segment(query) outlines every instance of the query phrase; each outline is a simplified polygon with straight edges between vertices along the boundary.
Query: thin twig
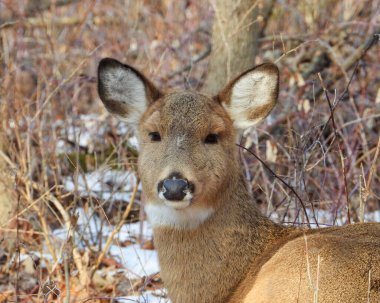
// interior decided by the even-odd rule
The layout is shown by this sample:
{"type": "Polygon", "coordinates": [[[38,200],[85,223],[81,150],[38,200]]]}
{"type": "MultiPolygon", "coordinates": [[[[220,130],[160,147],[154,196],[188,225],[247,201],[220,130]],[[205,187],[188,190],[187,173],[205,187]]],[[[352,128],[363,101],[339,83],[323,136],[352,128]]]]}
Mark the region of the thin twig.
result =
{"type": "Polygon", "coordinates": [[[125,210],[118,224],[109,236],[104,247],[95,264],[93,268],[92,267],[92,272],[90,276],[92,276],[102,261],[108,249],[112,242],[115,235],[120,231],[126,220],[130,212],[135,201],[139,183],[139,178],[136,179],[136,184],[133,190],[130,201],[127,208],[125,210]]]}
{"type": "Polygon", "coordinates": [[[68,259],[69,259],[66,253],[65,252],[63,260],[64,262],[65,282],[66,292],[66,296],[64,300],[64,303],[70,303],[70,272],[68,259]]]}
{"type": "Polygon", "coordinates": [[[367,297],[367,303],[370,303],[370,299],[371,287],[371,278],[372,274],[371,276],[372,273],[371,268],[368,273],[368,282],[367,297]]]}
{"type": "Polygon", "coordinates": [[[105,43],[102,43],[96,47],[91,51],[88,54],[79,64],[72,72],[67,78],[63,79],[59,85],[55,87],[55,88],[47,97],[44,102],[38,110],[31,120],[32,123],[36,118],[38,118],[46,106],[52,99],[59,90],[74,77],[77,72],[81,69],[88,59],[90,57],[105,43]]]}
{"type": "Polygon", "coordinates": [[[292,191],[299,201],[303,209],[307,223],[307,224],[310,229],[310,220],[309,220],[305,205],[304,204],[303,200],[301,198],[292,186],[291,186],[286,182],[272,170],[269,167],[265,162],[258,157],[255,153],[241,145],[237,143],[236,145],[241,148],[245,150],[255,157],[272,175],[272,176],[276,178],[283,184],[292,191]]]}
{"type": "MultiPolygon", "coordinates": [[[[340,103],[345,96],[351,83],[353,77],[358,67],[359,62],[365,55],[375,44],[375,43],[379,41],[380,37],[379,30],[380,32],[380,27],[376,27],[372,35],[359,47],[357,49],[354,53],[341,64],[341,68],[347,71],[354,66],[354,71],[351,76],[349,82],[348,82],[344,91],[338,101],[335,107],[340,103]]],[[[331,77],[325,81],[325,87],[329,87],[337,80],[342,76],[340,74],[334,78],[331,77]]],[[[320,88],[314,92],[315,97],[320,96],[324,89],[320,88]]],[[[305,98],[308,99],[312,99],[309,93],[305,98]]],[[[332,118],[330,116],[329,120],[332,118]]]]}
{"type": "Polygon", "coordinates": [[[192,58],[191,59],[189,64],[182,67],[174,71],[167,76],[166,77],[165,79],[167,80],[172,78],[177,75],[189,70],[193,67],[193,65],[201,61],[207,57],[211,52],[211,45],[209,45],[206,50],[205,50],[201,53],[197,55],[192,58]]]}
{"type": "Polygon", "coordinates": [[[342,170],[344,183],[344,187],[346,199],[347,215],[347,220],[348,224],[351,224],[350,209],[350,205],[348,193],[347,179],[346,172],[345,163],[344,159],[340,146],[338,143],[340,155],[341,161],[342,170]]]}
{"type": "Polygon", "coordinates": [[[379,155],[380,147],[380,135],[378,139],[378,140],[374,157],[370,168],[367,180],[366,185],[369,191],[370,190],[371,182],[372,184],[373,174],[374,172],[376,167],[376,163],[379,155]]]}
{"type": "MultiPolygon", "coordinates": [[[[344,189],[346,198],[347,216],[347,220],[348,224],[351,224],[350,206],[350,202],[348,193],[347,174],[344,158],[342,150],[340,143],[338,143],[338,147],[341,160],[342,169],[344,182],[344,189]]],[[[334,132],[334,136],[329,148],[333,145],[335,139],[338,135],[337,127],[335,121],[334,114],[334,110],[337,106],[333,107],[329,97],[328,90],[327,90],[320,73],[318,73],[319,80],[325,94],[326,99],[328,103],[330,111],[330,115],[334,132]]],[[[349,82],[350,84],[353,78],[352,75],[349,82]]],[[[344,94],[343,93],[340,99],[340,100],[343,98],[344,94]]],[[[338,100],[338,101],[336,104],[340,101],[338,100]]]]}
{"type": "MultiPolygon", "coordinates": [[[[16,216],[16,245],[17,265],[16,272],[15,291],[15,302],[18,303],[19,301],[19,297],[18,299],[19,293],[19,276],[21,260],[20,247],[19,228],[19,223],[18,216],[16,216]]],[[[21,196],[19,190],[17,190],[17,204],[16,211],[18,214],[20,205],[20,200],[21,196]]],[[[16,183],[16,188],[18,184],[19,183],[16,183]]]]}

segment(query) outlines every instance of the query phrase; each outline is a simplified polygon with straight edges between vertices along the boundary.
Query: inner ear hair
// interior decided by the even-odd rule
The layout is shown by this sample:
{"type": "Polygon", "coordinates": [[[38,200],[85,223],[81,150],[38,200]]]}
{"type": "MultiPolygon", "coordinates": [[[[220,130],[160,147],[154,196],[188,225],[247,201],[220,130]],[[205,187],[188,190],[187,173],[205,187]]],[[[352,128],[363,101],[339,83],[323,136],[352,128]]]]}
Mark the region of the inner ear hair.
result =
{"type": "Polygon", "coordinates": [[[98,92],[101,99],[108,111],[118,117],[132,124],[137,124],[142,115],[150,104],[161,97],[161,92],[140,72],[136,69],[111,58],[105,58],[100,61],[98,69],[98,92]]]}
{"type": "Polygon", "coordinates": [[[277,100],[279,92],[279,69],[275,64],[267,62],[269,63],[264,63],[256,66],[245,71],[234,78],[228,82],[228,83],[214,98],[217,102],[222,103],[228,104],[231,102],[231,98],[232,90],[235,84],[242,78],[248,74],[255,72],[264,72],[277,78],[275,85],[274,95],[272,97],[277,100]]]}
{"type": "Polygon", "coordinates": [[[265,63],[246,71],[228,83],[226,87],[214,98],[223,105],[234,122],[234,125],[238,128],[247,128],[255,124],[267,116],[276,104],[279,92],[279,71],[276,65],[271,63],[265,63]]]}
{"type": "Polygon", "coordinates": [[[162,94],[149,79],[146,78],[143,73],[142,73],[137,69],[129,65],[122,63],[115,59],[111,58],[103,58],[99,63],[98,71],[99,87],[99,95],[104,94],[104,88],[101,92],[100,89],[102,84],[105,84],[104,77],[102,82],[102,75],[108,70],[112,69],[121,71],[122,69],[127,73],[131,73],[138,77],[143,84],[144,84],[148,99],[152,102],[156,100],[162,96],[162,94]]]}

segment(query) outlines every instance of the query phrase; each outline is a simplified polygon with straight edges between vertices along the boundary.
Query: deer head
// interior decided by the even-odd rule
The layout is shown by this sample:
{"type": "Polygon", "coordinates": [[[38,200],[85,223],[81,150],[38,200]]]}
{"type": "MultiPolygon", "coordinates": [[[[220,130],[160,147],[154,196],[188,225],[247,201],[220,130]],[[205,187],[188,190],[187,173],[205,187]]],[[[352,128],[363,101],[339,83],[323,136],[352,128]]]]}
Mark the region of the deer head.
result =
{"type": "Polygon", "coordinates": [[[232,190],[240,190],[235,184],[239,183],[241,174],[235,143],[237,130],[251,127],[268,115],[276,103],[278,95],[279,75],[277,67],[270,63],[263,64],[245,72],[230,82],[218,95],[213,97],[190,91],[163,93],[158,89],[138,71],[113,59],[101,59],[98,70],[98,87],[100,98],[109,112],[128,123],[136,129],[141,150],[139,156],[139,171],[147,203],[146,208],[149,218],[154,225],[171,226],[177,228],[194,228],[203,222],[222,206],[222,197],[232,190]]]}

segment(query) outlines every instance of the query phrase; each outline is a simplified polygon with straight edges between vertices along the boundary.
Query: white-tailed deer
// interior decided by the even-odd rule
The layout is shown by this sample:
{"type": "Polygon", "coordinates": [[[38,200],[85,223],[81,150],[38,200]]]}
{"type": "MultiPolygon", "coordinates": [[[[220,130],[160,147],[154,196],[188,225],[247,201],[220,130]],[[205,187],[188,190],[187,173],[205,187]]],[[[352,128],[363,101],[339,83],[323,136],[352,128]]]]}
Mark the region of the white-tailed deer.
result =
{"type": "Polygon", "coordinates": [[[138,71],[113,59],[104,59],[99,63],[98,78],[99,95],[108,111],[136,127],[140,144],[139,171],[146,199],[146,210],[148,218],[154,229],[155,243],[159,256],[162,278],[174,303],[262,302],[305,302],[334,303],[380,302],[380,224],[359,224],[333,228],[307,230],[285,227],[274,223],[260,213],[253,202],[240,167],[237,148],[235,144],[237,130],[249,127],[266,117],[275,105],[278,96],[279,72],[274,64],[264,64],[247,71],[232,81],[215,97],[188,91],[182,92],[162,93],[138,71]]]}

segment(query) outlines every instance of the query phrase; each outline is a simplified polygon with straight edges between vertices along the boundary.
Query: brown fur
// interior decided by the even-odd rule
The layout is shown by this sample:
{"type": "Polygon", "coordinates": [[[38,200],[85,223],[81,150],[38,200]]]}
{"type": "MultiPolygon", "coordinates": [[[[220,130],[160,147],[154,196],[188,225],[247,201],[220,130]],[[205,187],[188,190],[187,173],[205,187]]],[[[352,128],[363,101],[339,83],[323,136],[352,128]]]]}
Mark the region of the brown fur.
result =
{"type": "Polygon", "coordinates": [[[364,302],[380,302],[380,293],[377,286],[380,276],[380,223],[368,223],[323,229],[307,230],[293,230],[288,237],[282,239],[268,250],[253,264],[249,273],[231,297],[230,302],[326,302],[345,302],[349,303],[364,302]],[[320,259],[318,268],[318,256],[320,259]]]}
{"type": "MultiPolygon", "coordinates": [[[[139,171],[148,205],[160,206],[163,202],[158,198],[157,183],[173,172],[178,172],[196,185],[192,203],[188,208],[201,210],[209,206],[215,211],[199,226],[190,229],[165,226],[154,226],[155,243],[159,256],[163,279],[173,303],[303,302],[335,303],[360,302],[380,302],[380,224],[359,224],[336,228],[309,230],[291,228],[277,225],[261,214],[255,206],[249,193],[239,163],[232,118],[223,106],[231,97],[231,90],[237,77],[218,96],[213,98],[193,92],[178,92],[162,95],[147,82],[145,88],[157,94],[149,94],[144,114],[140,118],[138,127],[141,150],[139,157],[139,171]],[[207,134],[217,134],[219,138],[218,144],[204,144],[207,134]],[[150,132],[158,132],[161,137],[161,142],[152,142],[149,136],[150,132]]],[[[278,88],[269,93],[269,101],[255,108],[247,108],[248,120],[267,115],[276,102],[278,88]]],[[[268,66],[268,77],[273,77],[273,81],[278,81],[277,68],[268,66]]],[[[128,100],[122,100],[124,106],[128,107],[128,100]]],[[[110,100],[102,98],[106,106],[110,100]]],[[[142,82],[146,79],[138,73],[142,82]]],[[[127,87],[128,93],[133,88],[127,87]]],[[[110,97],[113,92],[106,92],[110,97]]]]}
{"type": "MultiPolygon", "coordinates": [[[[160,264],[162,269],[161,274],[169,290],[171,299],[175,302],[189,303],[194,302],[226,302],[226,299],[239,283],[242,278],[249,272],[250,266],[261,253],[265,249],[271,244],[278,235],[288,232],[262,216],[251,204],[245,203],[249,197],[243,192],[237,191],[230,196],[226,193],[224,204],[214,216],[200,227],[194,230],[179,230],[168,228],[155,228],[155,242],[159,255],[160,264]]],[[[237,179],[235,184],[231,184],[231,189],[238,185],[237,179]]],[[[244,182],[242,176],[240,180],[244,182]]]]}

